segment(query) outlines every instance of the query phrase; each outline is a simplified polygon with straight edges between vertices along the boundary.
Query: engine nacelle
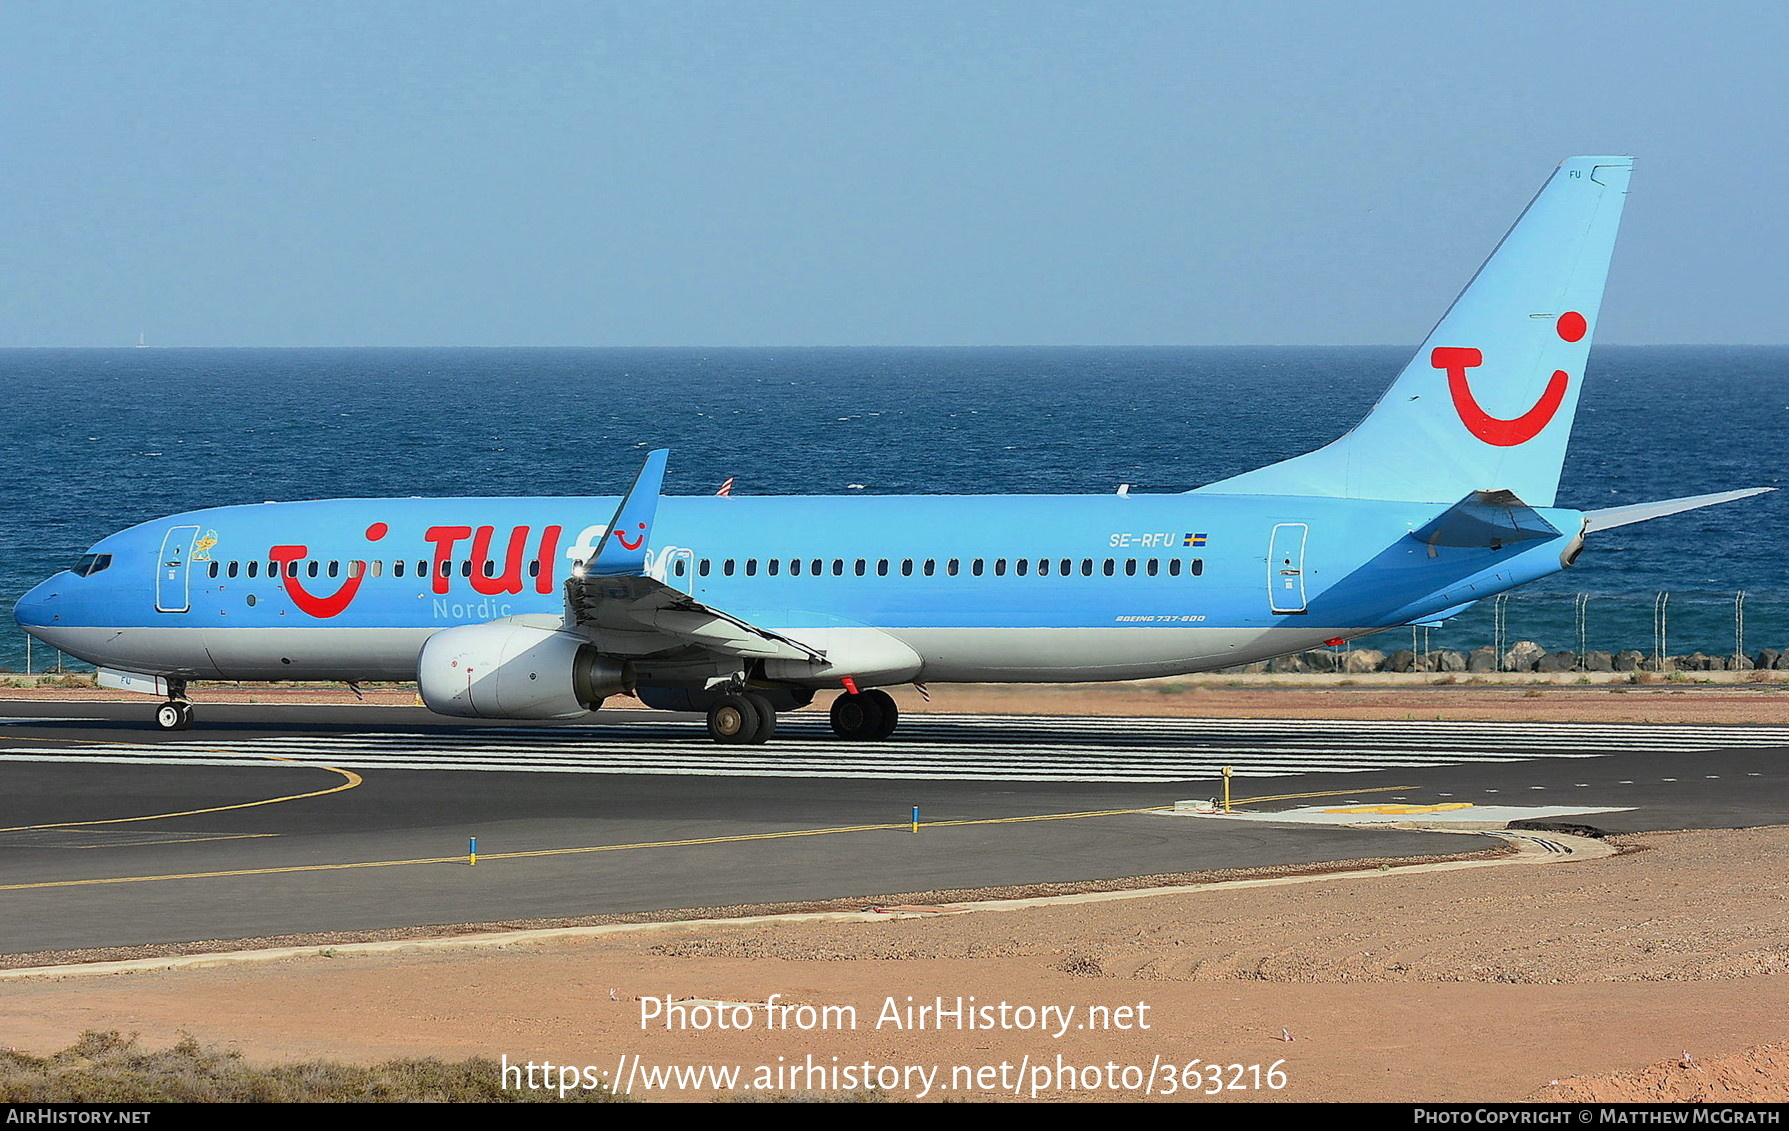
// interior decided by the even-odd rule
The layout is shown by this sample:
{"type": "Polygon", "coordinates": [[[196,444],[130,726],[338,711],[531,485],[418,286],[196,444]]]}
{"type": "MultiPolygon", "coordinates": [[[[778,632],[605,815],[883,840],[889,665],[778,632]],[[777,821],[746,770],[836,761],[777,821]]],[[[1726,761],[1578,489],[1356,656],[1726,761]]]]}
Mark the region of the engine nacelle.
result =
{"type": "Polygon", "coordinates": [[[631,674],[623,664],[602,656],[586,638],[567,632],[501,622],[444,629],[427,638],[419,655],[418,686],[425,704],[436,713],[449,716],[501,719],[572,719],[597,708],[607,696],[630,690],[631,674]]]}

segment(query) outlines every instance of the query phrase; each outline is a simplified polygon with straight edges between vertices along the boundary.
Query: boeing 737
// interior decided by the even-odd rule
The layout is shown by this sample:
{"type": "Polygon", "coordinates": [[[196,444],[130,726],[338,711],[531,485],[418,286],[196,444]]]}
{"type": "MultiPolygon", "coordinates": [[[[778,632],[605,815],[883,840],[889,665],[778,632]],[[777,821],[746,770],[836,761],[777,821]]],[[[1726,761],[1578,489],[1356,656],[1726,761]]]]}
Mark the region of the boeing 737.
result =
{"type": "Polygon", "coordinates": [[[1398,626],[1436,623],[1483,599],[1571,566],[1595,531],[1756,494],[1763,487],[1582,513],[1554,503],[1633,160],[1585,155],[1562,163],[1375,407],[1349,434],[1315,451],[1176,495],[660,498],[668,453],[653,451],[623,497],[360,499],[215,507],[144,523],[108,537],[18,602],[14,617],[33,637],[98,666],[101,685],[162,695],[157,724],[179,730],[190,724],[189,680],[416,680],[426,705],[444,716],[517,720],[575,719],[620,694],[660,709],[706,712],[709,734],[720,743],[765,742],[780,712],[807,706],[821,689],[843,689],[830,706],[832,728],[845,739],[884,739],[896,729],[897,707],[883,687],[918,681],[1045,682],[1125,680],[1211,670],[1323,646],[1398,626]]]}

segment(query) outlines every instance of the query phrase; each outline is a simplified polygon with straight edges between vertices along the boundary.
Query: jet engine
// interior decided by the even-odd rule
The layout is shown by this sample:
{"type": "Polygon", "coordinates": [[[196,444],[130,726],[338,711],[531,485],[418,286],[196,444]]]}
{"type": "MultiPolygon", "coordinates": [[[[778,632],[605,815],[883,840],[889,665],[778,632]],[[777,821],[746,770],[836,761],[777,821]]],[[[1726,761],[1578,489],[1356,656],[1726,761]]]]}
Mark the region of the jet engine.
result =
{"type": "Polygon", "coordinates": [[[446,629],[427,638],[419,655],[418,686],[425,704],[436,713],[449,716],[501,719],[572,719],[596,709],[608,695],[631,691],[632,675],[628,665],[601,655],[590,641],[576,634],[518,624],[499,622],[446,629]]]}

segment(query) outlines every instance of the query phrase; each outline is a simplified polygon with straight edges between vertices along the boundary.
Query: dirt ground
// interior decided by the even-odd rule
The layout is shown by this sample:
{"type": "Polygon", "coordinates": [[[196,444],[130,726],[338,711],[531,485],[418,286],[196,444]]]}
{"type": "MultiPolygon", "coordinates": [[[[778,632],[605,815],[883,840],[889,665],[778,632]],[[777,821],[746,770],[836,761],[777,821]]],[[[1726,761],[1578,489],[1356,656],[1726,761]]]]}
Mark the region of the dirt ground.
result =
{"type": "MultiPolygon", "coordinates": [[[[1295,884],[851,922],[679,925],[576,939],[374,954],[320,948],[293,958],[201,968],[0,980],[0,1044],[48,1053],[88,1029],[122,1029],[157,1047],[186,1034],[232,1045],[257,1060],[327,1057],[369,1062],[407,1055],[482,1056],[538,1065],[589,1067],[575,1082],[620,1076],[645,1098],[701,1098],[719,1092],[835,1092],[880,1085],[894,1098],[1136,1099],[1389,1101],[1789,1100],[1789,828],[1635,835],[1605,860],[1321,877],[1295,884]],[[742,1069],[744,1076],[717,1089],[714,1076],[649,1086],[649,1075],[670,1066],[742,1069]],[[760,1004],[760,1008],[695,1008],[688,1000],[760,1004]]],[[[1479,687],[1051,691],[933,689],[938,710],[1094,712],[1397,718],[1515,718],[1789,722],[1789,694],[1774,688],[1665,686],[1622,689],[1479,687]]]]}

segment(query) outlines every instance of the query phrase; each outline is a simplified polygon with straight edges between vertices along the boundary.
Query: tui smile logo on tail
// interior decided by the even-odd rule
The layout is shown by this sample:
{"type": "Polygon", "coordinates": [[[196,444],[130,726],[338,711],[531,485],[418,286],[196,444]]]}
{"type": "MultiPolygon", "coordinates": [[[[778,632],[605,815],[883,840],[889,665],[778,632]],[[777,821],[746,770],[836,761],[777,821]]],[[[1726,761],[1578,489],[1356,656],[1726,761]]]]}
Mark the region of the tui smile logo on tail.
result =
{"type": "MultiPolygon", "coordinates": [[[[1516,446],[1535,438],[1550,422],[1563,402],[1571,379],[1566,372],[1556,369],[1536,404],[1520,416],[1508,419],[1492,416],[1481,408],[1472,393],[1466,371],[1483,365],[1482,352],[1473,348],[1437,347],[1431,353],[1431,367],[1447,371],[1449,392],[1461,420],[1473,435],[1486,443],[1499,446],[1516,446]]],[[[1555,331],[1562,340],[1573,343],[1581,340],[1587,331],[1586,319],[1577,312],[1566,312],[1556,320],[1555,331]]]]}

